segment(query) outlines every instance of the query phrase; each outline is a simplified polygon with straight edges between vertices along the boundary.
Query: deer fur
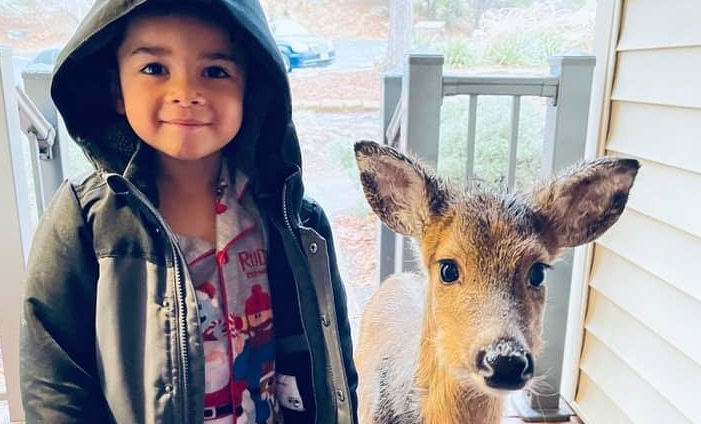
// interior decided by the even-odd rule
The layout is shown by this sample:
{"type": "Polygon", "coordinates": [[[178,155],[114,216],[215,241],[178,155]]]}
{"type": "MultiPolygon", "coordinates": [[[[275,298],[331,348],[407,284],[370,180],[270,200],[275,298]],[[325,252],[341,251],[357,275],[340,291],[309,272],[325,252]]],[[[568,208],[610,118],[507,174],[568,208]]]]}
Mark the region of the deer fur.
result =
{"type": "Polygon", "coordinates": [[[543,271],[552,265],[564,249],[587,243],[597,238],[615,223],[623,211],[640,164],[634,159],[602,158],[580,164],[527,193],[511,194],[473,187],[457,187],[449,184],[424,165],[390,147],[362,140],[355,145],[355,154],[366,199],[384,224],[395,232],[415,239],[426,275],[401,274],[389,277],[371,297],[363,312],[355,360],[359,375],[358,398],[361,423],[496,424],[502,419],[504,395],[528,386],[532,379],[534,358],[544,344],[541,338],[546,290],[543,271]]]}

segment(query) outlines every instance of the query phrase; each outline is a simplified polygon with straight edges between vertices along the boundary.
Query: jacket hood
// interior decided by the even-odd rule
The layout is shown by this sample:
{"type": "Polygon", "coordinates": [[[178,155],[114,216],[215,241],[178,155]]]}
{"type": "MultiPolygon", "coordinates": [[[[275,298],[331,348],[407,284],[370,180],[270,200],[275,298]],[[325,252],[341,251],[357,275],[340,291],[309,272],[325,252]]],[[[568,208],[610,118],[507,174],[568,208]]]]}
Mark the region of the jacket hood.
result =
{"type": "Polygon", "coordinates": [[[248,68],[242,126],[234,140],[225,148],[225,158],[254,182],[257,191],[265,192],[279,190],[284,180],[301,168],[300,148],[291,117],[291,102],[289,85],[284,65],[260,4],[254,0],[96,0],[94,5],[59,55],[52,80],[51,93],[54,102],[65,122],[68,132],[80,146],[98,171],[120,173],[131,179],[136,173],[153,168],[146,160],[151,157],[152,149],[141,141],[131,129],[124,116],[116,113],[112,86],[117,70],[116,49],[124,30],[124,18],[137,8],[147,3],[177,4],[190,3],[199,8],[210,8],[225,27],[236,31],[235,36],[248,55],[248,68]]]}

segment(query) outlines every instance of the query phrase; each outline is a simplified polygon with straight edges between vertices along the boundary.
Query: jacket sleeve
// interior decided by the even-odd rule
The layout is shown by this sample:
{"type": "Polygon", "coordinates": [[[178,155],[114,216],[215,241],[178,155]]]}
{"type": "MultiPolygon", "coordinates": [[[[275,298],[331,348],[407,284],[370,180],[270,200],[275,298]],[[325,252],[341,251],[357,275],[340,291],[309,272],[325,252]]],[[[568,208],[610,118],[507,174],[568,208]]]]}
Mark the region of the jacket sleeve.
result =
{"type": "Polygon", "coordinates": [[[70,183],[64,183],[58,190],[41,219],[35,234],[29,260],[23,307],[20,346],[20,367],[21,393],[27,423],[85,423],[106,422],[107,411],[97,375],[95,344],[95,308],[97,273],[97,264],[90,234],[74,191],[70,183]]]}
{"type": "Polygon", "coordinates": [[[314,204],[318,217],[316,228],[320,235],[326,239],[329,258],[332,284],[338,328],[343,357],[351,404],[354,417],[354,422],[358,422],[357,411],[358,406],[357,401],[357,390],[358,378],[356,368],[353,359],[353,349],[350,322],[348,317],[347,302],[345,287],[340,276],[331,227],[328,219],[322,208],[316,202],[314,204]]]}

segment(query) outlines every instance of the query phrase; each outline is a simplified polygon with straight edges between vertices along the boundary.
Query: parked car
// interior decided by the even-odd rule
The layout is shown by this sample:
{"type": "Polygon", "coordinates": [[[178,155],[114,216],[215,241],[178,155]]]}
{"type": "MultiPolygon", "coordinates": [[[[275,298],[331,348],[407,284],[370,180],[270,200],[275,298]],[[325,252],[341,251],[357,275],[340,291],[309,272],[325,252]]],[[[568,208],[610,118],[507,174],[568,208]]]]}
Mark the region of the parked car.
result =
{"type": "Polygon", "coordinates": [[[335,60],[335,50],[332,41],[320,36],[311,34],[309,31],[296,21],[287,19],[273,20],[270,24],[273,34],[279,48],[288,71],[288,72],[296,68],[319,66],[326,66],[332,64],[335,60]]]}

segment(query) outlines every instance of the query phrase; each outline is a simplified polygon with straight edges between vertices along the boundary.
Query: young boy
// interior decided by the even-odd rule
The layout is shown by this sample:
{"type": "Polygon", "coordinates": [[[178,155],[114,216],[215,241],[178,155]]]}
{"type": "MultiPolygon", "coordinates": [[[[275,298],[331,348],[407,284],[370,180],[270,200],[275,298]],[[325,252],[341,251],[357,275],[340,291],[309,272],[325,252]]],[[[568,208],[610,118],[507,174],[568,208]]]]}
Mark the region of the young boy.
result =
{"type": "Polygon", "coordinates": [[[35,235],[28,271],[21,348],[22,397],[28,423],[274,423],[356,423],[356,373],[352,360],[350,328],[328,220],[319,205],[303,197],[300,151],[291,116],[290,92],[284,67],[259,4],[253,0],[152,0],[144,1],[98,0],[60,56],[52,83],[52,96],[70,132],[94,165],[95,171],[79,181],[67,182],[58,190],[35,235]]]}

